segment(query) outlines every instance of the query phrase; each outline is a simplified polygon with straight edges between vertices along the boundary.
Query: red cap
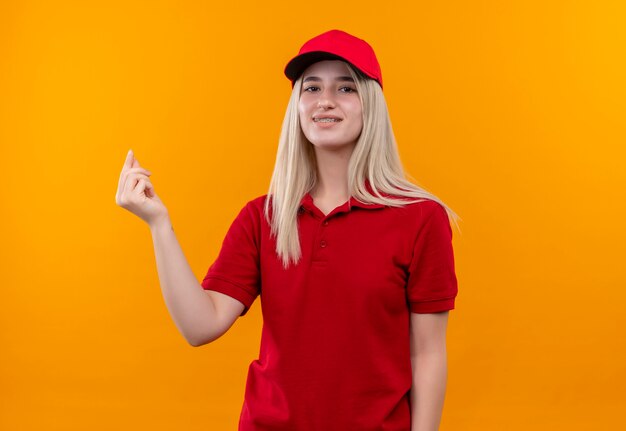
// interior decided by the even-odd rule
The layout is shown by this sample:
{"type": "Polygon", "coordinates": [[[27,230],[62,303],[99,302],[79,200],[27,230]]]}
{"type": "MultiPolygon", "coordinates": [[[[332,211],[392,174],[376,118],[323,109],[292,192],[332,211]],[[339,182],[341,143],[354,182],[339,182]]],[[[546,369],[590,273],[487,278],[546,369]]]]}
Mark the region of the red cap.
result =
{"type": "Polygon", "coordinates": [[[284,72],[287,77],[292,83],[292,88],[299,76],[309,65],[322,60],[336,59],[345,60],[357,69],[367,76],[377,81],[382,89],[382,76],[381,69],[373,49],[366,41],[339,30],[330,30],[315,37],[306,42],[300,49],[298,55],[291,59],[286,66],[284,72]]]}

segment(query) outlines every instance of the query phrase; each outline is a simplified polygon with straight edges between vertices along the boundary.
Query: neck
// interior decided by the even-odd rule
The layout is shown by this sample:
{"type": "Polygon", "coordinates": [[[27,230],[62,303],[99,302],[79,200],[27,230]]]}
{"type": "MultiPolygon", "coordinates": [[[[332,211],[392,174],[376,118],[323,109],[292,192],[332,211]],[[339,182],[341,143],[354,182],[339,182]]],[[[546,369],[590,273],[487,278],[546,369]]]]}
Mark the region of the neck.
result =
{"type": "Polygon", "coordinates": [[[317,182],[310,194],[314,197],[329,198],[342,201],[349,199],[348,180],[347,176],[350,157],[355,145],[350,145],[337,150],[330,150],[317,147],[314,147],[317,163],[317,182]]]}

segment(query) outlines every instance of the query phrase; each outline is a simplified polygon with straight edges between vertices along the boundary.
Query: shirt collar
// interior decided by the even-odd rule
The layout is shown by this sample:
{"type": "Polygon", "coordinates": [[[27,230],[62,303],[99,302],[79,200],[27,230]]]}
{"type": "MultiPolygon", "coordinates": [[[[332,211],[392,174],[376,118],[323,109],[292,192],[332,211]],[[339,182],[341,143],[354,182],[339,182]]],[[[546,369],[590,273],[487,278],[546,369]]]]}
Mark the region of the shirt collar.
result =
{"type": "MultiPolygon", "coordinates": [[[[366,203],[358,201],[354,196],[351,196],[348,201],[347,201],[335,210],[334,212],[350,211],[352,207],[358,207],[366,209],[384,208],[387,205],[375,203],[366,203]]],[[[309,191],[302,197],[301,201],[300,208],[313,212],[317,209],[314,204],[313,199],[309,191]]],[[[365,184],[366,189],[372,194],[374,194],[372,189],[368,181],[366,179],[365,184]]],[[[381,192],[380,195],[387,197],[391,195],[381,192]]]]}

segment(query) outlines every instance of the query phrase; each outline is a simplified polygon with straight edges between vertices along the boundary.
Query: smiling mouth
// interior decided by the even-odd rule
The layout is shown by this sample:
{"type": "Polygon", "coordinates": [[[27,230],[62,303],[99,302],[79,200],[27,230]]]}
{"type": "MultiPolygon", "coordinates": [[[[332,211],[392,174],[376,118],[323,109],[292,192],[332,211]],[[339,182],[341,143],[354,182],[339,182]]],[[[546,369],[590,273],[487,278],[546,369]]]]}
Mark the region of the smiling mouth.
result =
{"type": "Polygon", "coordinates": [[[314,118],[313,121],[316,122],[325,123],[334,122],[338,122],[342,121],[341,119],[331,118],[314,118]]]}

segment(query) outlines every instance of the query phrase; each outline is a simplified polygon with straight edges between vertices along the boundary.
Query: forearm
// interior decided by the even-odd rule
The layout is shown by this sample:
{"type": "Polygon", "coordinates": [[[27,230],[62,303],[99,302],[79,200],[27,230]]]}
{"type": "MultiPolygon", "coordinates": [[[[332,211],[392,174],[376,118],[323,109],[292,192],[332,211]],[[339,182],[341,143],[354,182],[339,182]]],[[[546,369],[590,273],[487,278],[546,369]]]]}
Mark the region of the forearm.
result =
{"type": "Polygon", "coordinates": [[[418,353],[411,358],[413,373],[413,382],[410,394],[411,406],[411,431],[438,431],[442,414],[447,382],[447,356],[445,347],[439,350],[423,353],[418,353]]]}
{"type": "Polygon", "coordinates": [[[178,329],[190,344],[196,346],[206,342],[211,336],[211,328],[215,328],[216,315],[214,305],[211,298],[204,290],[193,273],[185,257],[173,230],[169,216],[150,226],[154,247],[158,275],[163,296],[167,307],[178,329]]]}

